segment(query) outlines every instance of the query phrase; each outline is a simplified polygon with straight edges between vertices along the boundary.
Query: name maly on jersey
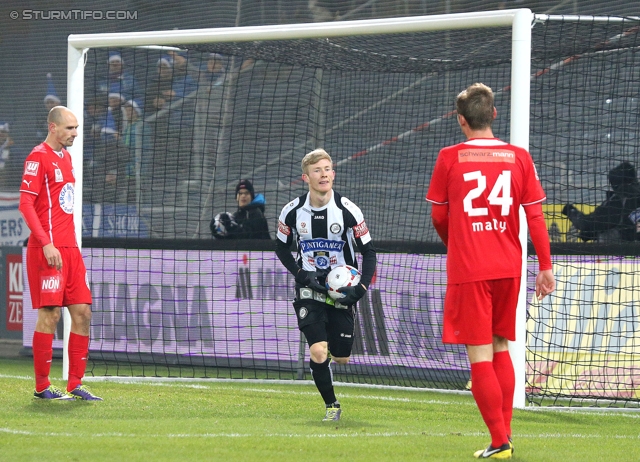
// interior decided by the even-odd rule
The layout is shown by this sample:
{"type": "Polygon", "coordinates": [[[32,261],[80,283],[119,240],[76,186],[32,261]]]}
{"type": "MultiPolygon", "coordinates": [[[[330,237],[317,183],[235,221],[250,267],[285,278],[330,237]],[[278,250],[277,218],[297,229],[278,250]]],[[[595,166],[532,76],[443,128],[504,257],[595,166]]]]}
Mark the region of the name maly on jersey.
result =
{"type": "Polygon", "coordinates": [[[492,221],[482,222],[472,222],[472,229],[474,232],[483,231],[499,231],[502,233],[506,231],[507,225],[506,221],[500,221],[494,218],[492,221]]]}

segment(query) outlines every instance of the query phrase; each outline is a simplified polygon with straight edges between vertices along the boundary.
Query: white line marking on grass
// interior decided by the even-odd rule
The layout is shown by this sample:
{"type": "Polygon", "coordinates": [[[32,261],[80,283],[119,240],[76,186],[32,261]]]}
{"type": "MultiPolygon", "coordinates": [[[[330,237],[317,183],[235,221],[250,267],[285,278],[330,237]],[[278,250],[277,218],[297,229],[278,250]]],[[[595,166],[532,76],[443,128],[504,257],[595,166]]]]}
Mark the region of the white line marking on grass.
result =
{"type": "MultiPolygon", "coordinates": [[[[361,399],[366,399],[380,401],[398,402],[417,403],[431,404],[452,405],[470,405],[475,406],[475,403],[471,402],[452,402],[430,399],[425,400],[421,399],[373,395],[352,394],[348,393],[339,393],[340,398],[361,399]]],[[[244,390],[257,393],[272,393],[296,395],[311,396],[316,396],[318,391],[308,392],[304,392],[288,390],[284,391],[280,390],[264,388],[247,388],[244,390]]],[[[228,387],[224,387],[224,389],[237,390],[236,388],[228,387]]],[[[221,389],[221,387],[216,387],[216,389],[221,389]]]]}
{"type": "MultiPolygon", "coordinates": [[[[221,378],[159,377],[147,377],[143,378],[137,377],[105,376],[89,376],[82,379],[85,381],[120,382],[124,383],[129,382],[178,382],[226,383],[260,384],[293,385],[314,385],[313,380],[288,380],[266,379],[243,379],[221,378]]],[[[384,390],[395,390],[415,392],[428,392],[448,394],[458,394],[471,396],[470,390],[450,390],[429,388],[407,387],[387,385],[365,384],[338,382],[334,382],[334,386],[343,387],[364,388],[384,390]]]]}
{"type": "Polygon", "coordinates": [[[10,375],[0,374],[0,379],[5,379],[24,380],[33,380],[34,378],[30,376],[14,376],[10,375]]]}
{"type": "MultiPolygon", "coordinates": [[[[472,437],[486,436],[484,432],[357,432],[308,434],[292,433],[228,433],[176,434],[172,433],[166,434],[105,433],[91,433],[41,432],[20,430],[0,427],[0,433],[29,436],[84,438],[107,438],[111,437],[124,438],[174,438],[178,439],[201,438],[298,438],[313,439],[336,438],[349,438],[360,437],[364,438],[379,437],[383,438],[396,437],[413,437],[418,436],[442,438],[449,438],[453,436],[472,437]]],[[[533,434],[515,435],[515,439],[546,439],[550,438],[559,439],[608,439],[613,438],[623,440],[640,440],[640,435],[606,435],[592,434],[588,435],[576,433],[568,434],[553,434],[544,433],[540,434],[533,434]]]]}

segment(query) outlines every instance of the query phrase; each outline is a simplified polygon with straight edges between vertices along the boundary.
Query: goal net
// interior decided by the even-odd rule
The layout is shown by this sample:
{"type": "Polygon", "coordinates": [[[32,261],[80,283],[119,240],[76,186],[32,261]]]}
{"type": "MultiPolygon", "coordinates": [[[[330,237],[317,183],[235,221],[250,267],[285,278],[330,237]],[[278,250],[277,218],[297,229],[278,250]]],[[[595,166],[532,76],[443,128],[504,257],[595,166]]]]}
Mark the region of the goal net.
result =
{"type": "MultiPolygon", "coordinates": [[[[308,358],[291,306],[293,280],[275,257],[273,240],[213,239],[209,224],[216,213],[236,211],[235,186],[240,178],[251,179],[256,193],[265,197],[264,210],[273,239],[280,208],[307,190],[300,177],[300,159],[310,150],[324,146],[336,163],[335,189],[361,206],[379,252],[376,279],[359,306],[351,364],[333,369],[337,381],[464,390],[470,371],[464,348],[441,344],[440,335],[446,276],[446,252],[434,231],[424,197],[439,148],[463,140],[453,111],[455,96],[471,83],[482,82],[494,88],[498,117],[493,128],[497,137],[530,148],[548,197],[545,212],[554,243],[554,265],[559,290],[542,303],[534,302],[531,291],[538,265],[534,255],[526,262],[527,293],[522,295],[520,343],[513,352],[528,402],[538,404],[568,398],[571,403],[585,403],[585,399],[636,406],[636,293],[634,276],[638,263],[628,245],[577,242],[561,210],[566,202],[587,209],[605,199],[607,171],[625,159],[637,164],[638,21],[634,19],[532,16],[527,10],[361,21],[187,31],[70,36],[69,108],[84,114],[82,152],[73,147],[76,176],[83,180],[77,195],[84,213],[77,223],[94,294],[90,375],[293,379],[308,378],[308,358]]],[[[29,331],[29,309],[25,306],[25,332],[29,331]]],[[[62,346],[62,332],[53,346],[62,346]]]]}

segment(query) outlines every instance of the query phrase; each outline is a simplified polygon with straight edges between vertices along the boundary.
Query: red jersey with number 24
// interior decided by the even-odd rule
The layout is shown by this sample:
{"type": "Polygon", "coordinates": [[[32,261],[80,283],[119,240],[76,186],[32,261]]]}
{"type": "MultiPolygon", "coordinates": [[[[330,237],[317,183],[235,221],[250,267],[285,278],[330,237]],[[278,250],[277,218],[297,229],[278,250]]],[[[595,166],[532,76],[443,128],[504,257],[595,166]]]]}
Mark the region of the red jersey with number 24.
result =
{"type": "MultiPolygon", "coordinates": [[[[75,178],[70,155],[64,148],[59,154],[53,151],[51,147],[44,142],[35,147],[26,159],[21,185],[20,192],[32,194],[36,196],[34,207],[40,222],[52,243],[57,247],[77,247],[77,243],[73,218],[74,206],[75,178]]],[[[35,239],[29,239],[28,247],[42,247],[42,244],[35,239]]]]}
{"type": "Polygon", "coordinates": [[[434,204],[449,205],[449,230],[447,260],[448,282],[454,284],[485,280],[520,277],[522,269],[522,250],[519,238],[519,207],[541,202],[546,198],[530,155],[525,149],[514,146],[495,138],[477,138],[440,150],[425,200],[434,204]]]}

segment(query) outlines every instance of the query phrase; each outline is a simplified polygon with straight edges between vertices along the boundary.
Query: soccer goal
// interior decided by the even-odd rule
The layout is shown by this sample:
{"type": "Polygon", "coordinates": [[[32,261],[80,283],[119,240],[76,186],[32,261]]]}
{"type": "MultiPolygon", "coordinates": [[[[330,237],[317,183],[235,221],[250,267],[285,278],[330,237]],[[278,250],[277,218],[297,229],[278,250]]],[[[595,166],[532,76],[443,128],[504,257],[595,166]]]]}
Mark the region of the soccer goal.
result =
{"type": "MultiPolygon", "coordinates": [[[[290,305],[292,281],[273,253],[273,241],[213,240],[208,223],[217,212],[236,210],[234,187],[240,178],[248,178],[267,201],[263,206],[273,235],[280,207],[306,190],[299,171],[300,158],[315,147],[325,147],[336,163],[336,190],[361,205],[380,254],[376,280],[360,305],[351,364],[334,368],[335,379],[344,382],[464,390],[470,375],[465,350],[440,343],[446,255],[433,229],[424,196],[439,148],[463,140],[453,112],[455,95],[477,80],[494,88],[498,113],[493,133],[531,151],[548,196],[547,217],[566,241],[570,235],[559,211],[565,202],[589,205],[605,197],[607,170],[621,160],[638,161],[638,125],[628,109],[636,107],[638,19],[535,16],[524,9],[460,14],[276,26],[69,36],[68,103],[85,129],[71,149],[77,181],[76,204],[84,213],[76,219],[94,295],[90,374],[102,376],[304,379],[308,362],[290,305]]],[[[534,257],[526,257],[518,315],[518,340],[511,351],[517,373],[516,407],[566,399],[572,403],[613,402],[636,407],[634,374],[638,343],[635,338],[635,258],[607,257],[623,247],[560,242],[552,251],[570,254],[554,259],[559,291],[539,305],[531,295],[537,264],[534,257]],[[611,379],[594,381],[616,364],[618,387],[627,393],[613,396],[611,379]]],[[[25,304],[25,332],[30,322],[25,304]]],[[[63,345],[62,334],[53,346],[63,345]]]]}

